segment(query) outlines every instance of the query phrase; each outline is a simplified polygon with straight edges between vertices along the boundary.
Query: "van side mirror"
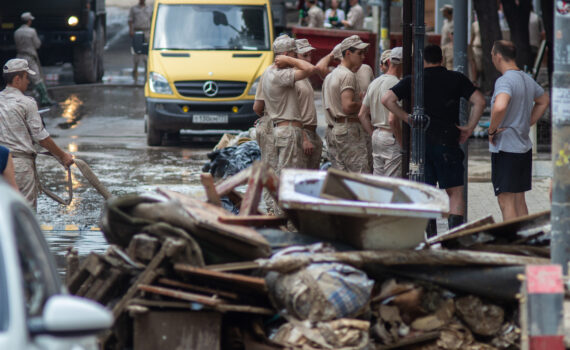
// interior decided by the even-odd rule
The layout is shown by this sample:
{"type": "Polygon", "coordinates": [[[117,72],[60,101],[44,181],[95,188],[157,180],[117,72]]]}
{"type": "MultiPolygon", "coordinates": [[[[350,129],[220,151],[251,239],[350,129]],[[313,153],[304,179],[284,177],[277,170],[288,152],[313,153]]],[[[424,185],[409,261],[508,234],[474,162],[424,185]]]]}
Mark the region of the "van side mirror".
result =
{"type": "Polygon", "coordinates": [[[227,17],[223,12],[217,11],[213,11],[213,20],[215,25],[219,25],[228,26],[228,21],[227,17]]]}
{"type": "Polygon", "coordinates": [[[134,35],[133,40],[133,49],[135,53],[140,54],[148,54],[149,47],[148,43],[145,42],[144,37],[144,32],[140,31],[136,31],[134,35]]]}

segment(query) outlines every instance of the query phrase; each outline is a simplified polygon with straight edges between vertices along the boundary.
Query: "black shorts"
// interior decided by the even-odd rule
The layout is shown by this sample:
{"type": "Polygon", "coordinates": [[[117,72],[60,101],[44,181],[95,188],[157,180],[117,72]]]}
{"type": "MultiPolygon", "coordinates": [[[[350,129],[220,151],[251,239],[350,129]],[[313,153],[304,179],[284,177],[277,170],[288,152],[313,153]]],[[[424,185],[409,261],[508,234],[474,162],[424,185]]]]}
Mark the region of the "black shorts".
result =
{"type": "Polygon", "coordinates": [[[492,153],[491,159],[492,171],[492,182],[495,195],[506,192],[511,193],[517,193],[529,191],[531,189],[532,171],[532,149],[525,153],[516,153],[504,152],[492,153]]]}
{"type": "Polygon", "coordinates": [[[464,185],[464,167],[463,162],[464,158],[464,154],[461,148],[434,144],[426,144],[426,151],[425,178],[427,184],[434,185],[439,184],[439,188],[444,189],[460,186],[464,185]]]}

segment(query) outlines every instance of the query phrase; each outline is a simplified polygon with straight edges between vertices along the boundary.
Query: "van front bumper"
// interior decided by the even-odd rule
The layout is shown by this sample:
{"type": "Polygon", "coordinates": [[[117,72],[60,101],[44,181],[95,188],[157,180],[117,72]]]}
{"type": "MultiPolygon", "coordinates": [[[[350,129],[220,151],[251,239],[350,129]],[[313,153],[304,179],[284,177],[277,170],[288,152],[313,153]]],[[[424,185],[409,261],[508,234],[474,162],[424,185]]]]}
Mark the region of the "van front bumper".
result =
{"type": "Polygon", "coordinates": [[[181,130],[246,130],[253,126],[254,122],[259,118],[253,111],[254,100],[245,100],[217,102],[210,102],[147,98],[146,101],[147,115],[149,124],[153,129],[166,132],[177,132],[181,130]],[[207,117],[225,119],[224,116],[227,116],[227,122],[219,123],[209,123],[203,121],[209,118],[207,117]],[[184,111],[186,107],[188,108],[186,112],[184,111]],[[233,111],[237,109],[237,113],[233,111]]]}

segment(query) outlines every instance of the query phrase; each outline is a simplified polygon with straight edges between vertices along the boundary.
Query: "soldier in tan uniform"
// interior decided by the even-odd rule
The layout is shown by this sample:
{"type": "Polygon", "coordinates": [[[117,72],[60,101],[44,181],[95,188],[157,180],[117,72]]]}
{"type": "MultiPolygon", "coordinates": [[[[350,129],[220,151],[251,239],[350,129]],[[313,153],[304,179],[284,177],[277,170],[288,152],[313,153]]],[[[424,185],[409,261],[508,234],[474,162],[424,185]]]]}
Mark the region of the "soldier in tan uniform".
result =
{"type": "Polygon", "coordinates": [[[342,21],[342,23],[346,29],[355,30],[362,30],[364,22],[364,10],[360,5],[358,0],[350,0],[349,3],[351,7],[347,15],[347,19],[342,21]]]}
{"type": "Polygon", "coordinates": [[[41,42],[35,29],[31,27],[33,19],[35,19],[30,12],[25,12],[20,16],[23,23],[14,33],[14,39],[17,52],[17,58],[25,59],[28,63],[30,69],[38,73],[30,77],[30,81],[40,97],[40,106],[48,106],[56,104],[49,97],[46,86],[43,80],[43,75],[41,69],[41,65],[37,51],[41,47],[41,42]]]}
{"type": "MultiPolygon", "coordinates": [[[[146,5],[144,0],[139,0],[139,4],[132,7],[130,9],[128,17],[129,29],[129,33],[132,39],[134,37],[134,33],[138,31],[143,31],[145,42],[149,42],[152,14],[153,11],[151,7],[146,5]]],[[[137,83],[138,73],[138,66],[140,62],[145,68],[145,77],[146,79],[147,54],[138,54],[131,48],[133,55],[134,66],[133,69],[133,78],[135,83],[137,83]]]]}
{"type": "Polygon", "coordinates": [[[359,114],[359,118],[364,128],[372,137],[373,174],[378,175],[397,177],[401,174],[401,124],[400,120],[386,109],[381,103],[381,97],[391,88],[398,83],[402,73],[402,47],[397,47],[390,50],[390,57],[383,56],[384,61],[380,64],[388,64],[389,68],[385,73],[373,81],[369,86],[359,114]]]}
{"type": "Polygon", "coordinates": [[[307,25],[308,27],[317,28],[322,28],[324,25],[324,20],[325,18],[323,10],[317,6],[316,1],[317,0],[309,0],[307,1],[309,8],[309,9],[307,13],[307,25]]]}
{"type": "Polygon", "coordinates": [[[450,41],[449,34],[449,33],[452,29],[453,21],[453,6],[449,5],[445,5],[439,9],[442,13],[443,18],[444,17],[443,23],[441,31],[441,39],[440,46],[442,47],[450,41]]]}
{"type": "Polygon", "coordinates": [[[333,167],[342,170],[363,173],[371,173],[367,143],[368,135],[361,125],[357,116],[361,106],[358,96],[358,89],[355,72],[361,66],[365,56],[365,50],[369,44],[363,42],[356,34],[341,41],[341,50],[343,57],[340,65],[331,72],[323,87],[323,102],[325,107],[334,119],[334,123],[331,132],[331,137],[334,141],[337,151],[335,159],[331,159],[333,167]]]}
{"type": "Polygon", "coordinates": [[[6,88],[0,92],[0,144],[10,149],[13,157],[17,185],[20,191],[35,209],[36,208],[39,185],[35,164],[36,151],[34,142],[45,148],[59,160],[64,166],[68,167],[74,163],[73,156],[59,148],[49,135],[42,123],[35,101],[30,97],[24,95],[29,83],[28,77],[37,74],[29,68],[27,61],[22,59],[11,59],[3,66],[3,77],[7,84],[6,88]]]}
{"type": "MultiPolygon", "coordinates": [[[[305,163],[305,167],[309,169],[319,169],[323,145],[321,138],[316,134],[317,122],[317,115],[314,100],[314,91],[309,79],[309,77],[295,82],[295,86],[299,103],[304,132],[303,137],[303,148],[305,163]]],[[[310,45],[307,39],[300,39],[295,41],[297,58],[311,63],[311,52],[316,49],[310,45]]]]}
{"type": "MultiPolygon", "coordinates": [[[[284,55],[277,55],[274,63],[265,70],[260,81],[264,101],[265,109],[273,124],[273,132],[274,142],[277,154],[277,165],[276,172],[279,174],[283,168],[302,168],[304,164],[303,150],[302,146],[303,138],[303,126],[295,86],[295,82],[306,78],[314,72],[314,66],[308,62],[284,55]]],[[[295,40],[285,35],[283,35],[276,39],[273,45],[274,53],[281,53],[295,50],[295,40]]]]}
{"type": "Polygon", "coordinates": [[[321,77],[325,77],[322,86],[322,103],[323,103],[325,119],[327,126],[325,130],[325,137],[327,156],[330,162],[333,163],[337,156],[337,148],[332,135],[332,131],[334,123],[334,118],[326,107],[326,95],[324,94],[325,86],[328,86],[330,78],[331,66],[334,61],[340,62],[342,59],[342,55],[340,47],[340,43],[334,47],[334,48],[329,55],[325,56],[317,63],[316,67],[321,77]]]}

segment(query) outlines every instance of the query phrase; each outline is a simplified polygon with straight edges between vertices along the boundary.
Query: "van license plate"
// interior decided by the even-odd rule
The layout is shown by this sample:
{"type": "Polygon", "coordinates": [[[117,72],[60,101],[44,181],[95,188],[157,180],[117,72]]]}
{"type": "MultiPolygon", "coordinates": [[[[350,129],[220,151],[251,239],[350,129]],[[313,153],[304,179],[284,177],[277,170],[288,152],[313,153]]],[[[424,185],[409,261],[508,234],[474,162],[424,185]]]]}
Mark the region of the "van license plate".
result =
{"type": "Polygon", "coordinates": [[[197,114],[193,115],[193,123],[204,124],[227,124],[228,122],[228,115],[205,114],[204,114],[197,114]]]}

